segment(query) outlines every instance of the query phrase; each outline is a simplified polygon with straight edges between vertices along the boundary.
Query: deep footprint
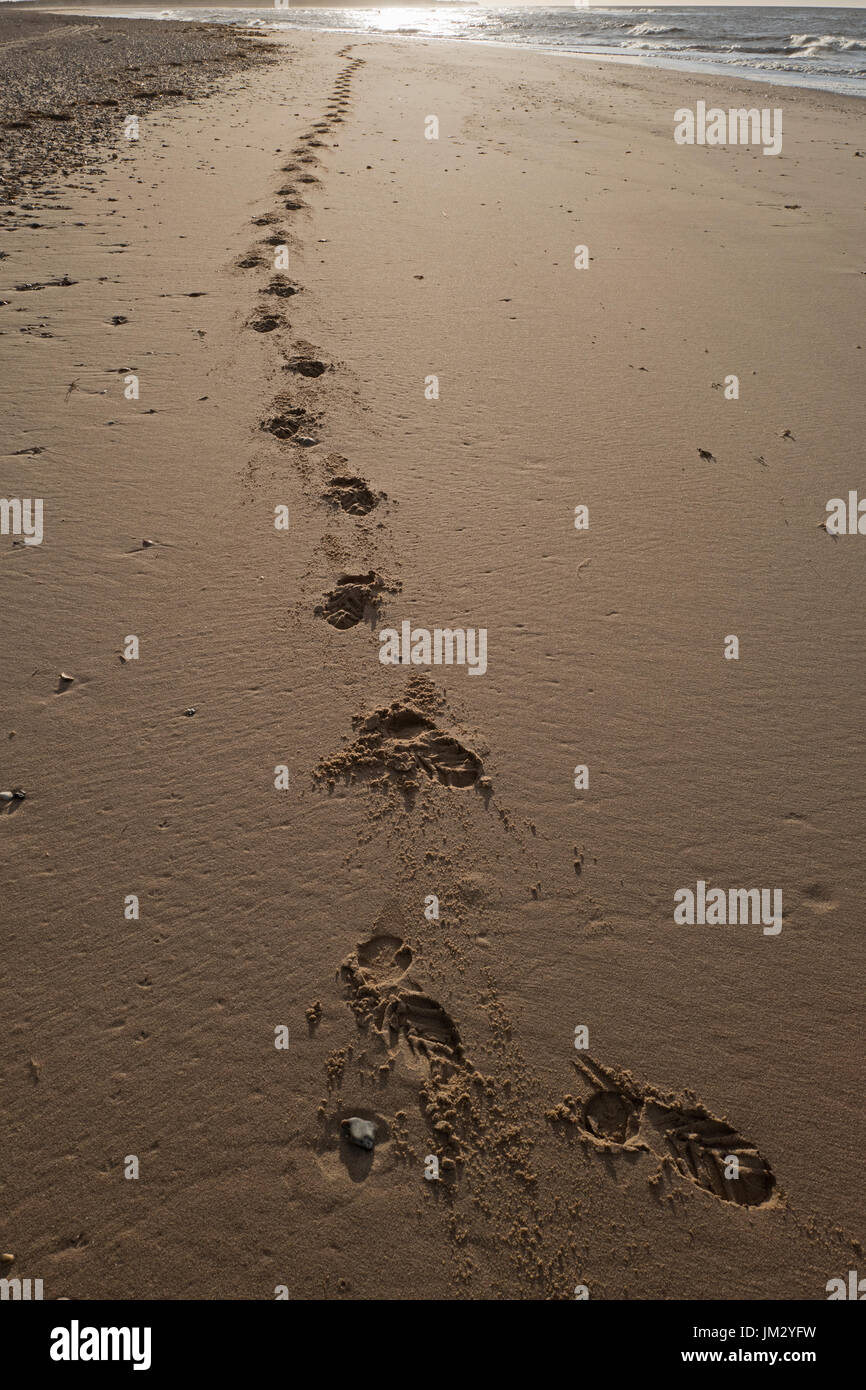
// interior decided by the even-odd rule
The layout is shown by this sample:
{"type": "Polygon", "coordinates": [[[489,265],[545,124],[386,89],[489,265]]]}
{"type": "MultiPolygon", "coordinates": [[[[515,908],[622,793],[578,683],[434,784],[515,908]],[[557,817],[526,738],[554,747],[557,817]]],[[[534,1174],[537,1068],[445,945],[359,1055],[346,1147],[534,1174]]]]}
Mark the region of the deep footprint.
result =
{"type": "Polygon", "coordinates": [[[274,331],[284,325],[284,321],[281,316],[267,313],[260,313],[249,320],[249,327],[260,333],[266,333],[274,331]]]}
{"type": "Polygon", "coordinates": [[[311,378],[317,378],[328,370],[327,364],[314,358],[302,356],[292,356],[285,365],[285,369],[294,373],[311,378]]]}
{"type": "Polygon", "coordinates": [[[762,1206],[772,1199],[776,1186],[776,1178],[764,1157],[731,1126],[711,1114],[700,1102],[682,1104],[647,1085],[641,1086],[629,1077],[590,1060],[573,1062],[589,1092],[571,1118],[583,1132],[601,1146],[647,1151],[672,1160],[680,1174],[721,1200],[745,1206],[762,1206]],[[726,1171],[738,1168],[738,1177],[726,1176],[726,1171]]]}
{"type": "Polygon", "coordinates": [[[300,408],[288,408],[272,418],[261,423],[260,428],[272,434],[280,440],[288,440],[295,439],[299,436],[309,437],[316,426],[316,419],[300,408]]]}
{"type": "Polygon", "coordinates": [[[458,1029],[447,1011],[434,999],[427,995],[407,973],[413,961],[413,952],[399,937],[379,934],[360,944],[341,966],[339,977],[346,986],[347,998],[359,1024],[375,1031],[392,1052],[404,1042],[413,1055],[420,1055],[430,1062],[438,1062],[460,1067],[466,1063],[458,1029]]]}
{"type": "MultiPolygon", "coordinates": [[[[426,1073],[418,1088],[418,1107],[429,1130],[429,1147],[441,1160],[440,1180],[449,1185],[477,1151],[479,1132],[491,1136],[490,1116],[486,1114],[484,1079],[467,1060],[457,1026],[448,1011],[409,974],[414,952],[399,936],[382,933],[359,944],[342,965],[338,976],[345,988],[345,996],[359,1029],[376,1036],[394,1065],[401,1055],[412,1071],[421,1066],[426,1073]]],[[[501,1135],[506,1154],[508,1136],[501,1135]]]]}
{"type": "Polygon", "coordinates": [[[300,292],[301,287],[291,280],[285,277],[279,277],[273,279],[265,288],[263,292],[283,298],[288,298],[293,296],[300,292]]]}
{"type": "Polygon", "coordinates": [[[326,597],[324,603],[315,610],[317,616],[323,616],[330,625],[342,631],[366,622],[373,624],[379,616],[382,595],[387,592],[393,593],[398,590],[374,570],[360,574],[344,574],[338,577],[335,587],[326,597]]]}
{"type": "Polygon", "coordinates": [[[338,777],[353,782],[364,779],[384,778],[394,783],[409,797],[419,790],[418,773],[448,788],[465,789],[476,786],[489,795],[490,783],[484,776],[481,757],[439,726],[433,712],[433,701],[420,677],[409,682],[407,696],[391,705],[354,718],[355,740],[348,748],[321,762],[315,773],[317,779],[334,783],[338,777]]]}
{"type": "Polygon", "coordinates": [[[323,499],[332,505],[337,506],[350,515],[366,515],[384,499],[385,494],[377,494],[372,491],[364,480],[358,477],[338,476],[331,479],[326,490],[323,494],[323,499]]]}

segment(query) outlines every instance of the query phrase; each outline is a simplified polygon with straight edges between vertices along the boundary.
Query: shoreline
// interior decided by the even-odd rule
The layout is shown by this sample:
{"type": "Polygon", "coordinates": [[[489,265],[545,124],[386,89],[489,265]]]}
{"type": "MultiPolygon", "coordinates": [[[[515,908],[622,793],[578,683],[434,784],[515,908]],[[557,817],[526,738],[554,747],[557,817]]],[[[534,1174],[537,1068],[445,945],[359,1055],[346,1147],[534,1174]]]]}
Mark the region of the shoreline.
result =
{"type": "Polygon", "coordinates": [[[865,1200],[850,1179],[859,1156],[857,1059],[837,1041],[857,1020],[864,812],[846,761],[858,746],[863,652],[856,540],[835,542],[818,526],[826,497],[843,495],[862,432],[862,170],[848,100],[810,93],[789,105],[782,155],[676,146],[671,115],[710,85],[685,74],[600,74],[548,55],[520,63],[463,41],[409,54],[399,40],[291,33],[276,62],[226,76],[208,99],[146,112],[135,147],[44,194],[6,236],[0,277],[0,360],[14,381],[4,461],[4,494],[45,497],[44,544],[26,549],[3,536],[6,783],[28,793],[1,821],[9,852],[15,964],[2,977],[8,1126],[7,1247],[51,1297],[268,1298],[283,1284],[295,1299],[572,1299],[579,1283],[595,1298],[823,1299],[827,1279],[855,1266],[865,1200]],[[777,885],[786,905],[780,932],[674,925],[674,895],[682,884],[777,885]],[[383,666],[376,633],[409,620],[425,629],[485,630],[486,670],[383,666]],[[746,1156],[746,1193],[724,1183],[709,1140],[693,1172],[679,1135],[698,1129],[746,1156]],[[340,1126],[353,1116],[376,1128],[375,1153],[348,1148],[340,1126]],[[723,660],[725,634],[741,634],[740,663],[723,660]],[[737,403],[716,387],[733,370],[742,384],[737,403]],[[423,1177],[428,1154],[440,1158],[442,1187],[423,1177]],[[127,1154],[140,1157],[142,1181],[123,1181],[127,1154]],[[575,243],[589,245],[588,270],[573,268],[575,243]]]}
{"type": "MultiPolygon", "coordinates": [[[[640,54],[631,56],[623,53],[598,51],[593,49],[573,50],[541,43],[511,43],[501,40],[441,37],[437,35],[335,28],[310,29],[301,27],[278,30],[264,29],[257,32],[345,34],[359,39],[414,40],[422,44],[457,42],[564,58],[573,58],[674,73],[680,72],[719,78],[726,81],[740,80],[794,91],[801,90],[825,93],[861,101],[866,97],[866,87],[861,92],[845,91],[843,78],[834,78],[826,74],[812,78],[806,73],[800,74],[800,81],[794,80],[796,74],[746,68],[719,62],[691,62],[679,58],[667,59],[661,55],[640,54]],[[827,83],[842,83],[842,89],[827,83]]],[[[154,4],[138,4],[131,0],[127,6],[82,6],[74,0],[8,0],[17,8],[45,9],[59,13],[123,16],[127,9],[134,9],[136,16],[145,18],[165,14],[165,8],[154,4]]],[[[213,5],[206,0],[190,0],[190,4],[178,6],[176,10],[216,9],[221,10],[256,9],[239,0],[213,5]]],[[[429,9],[421,3],[407,8],[429,9]]],[[[380,8],[370,4],[371,11],[380,8]]],[[[330,8],[324,5],[309,8],[330,8]]]]}

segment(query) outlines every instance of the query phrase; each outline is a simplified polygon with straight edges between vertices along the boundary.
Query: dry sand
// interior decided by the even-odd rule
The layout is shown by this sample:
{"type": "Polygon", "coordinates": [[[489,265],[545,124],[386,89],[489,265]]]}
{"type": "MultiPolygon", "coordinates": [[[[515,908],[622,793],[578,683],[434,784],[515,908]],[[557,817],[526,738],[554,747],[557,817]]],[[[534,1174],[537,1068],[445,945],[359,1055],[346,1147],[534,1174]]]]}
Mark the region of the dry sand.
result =
{"type": "MultiPolygon", "coordinates": [[[[390,1299],[591,1298],[818,1298],[862,1256],[858,1034],[863,966],[861,539],[822,531],[826,500],[859,485],[864,274],[861,105],[845,98],[460,44],[293,34],[266,63],[225,74],[210,99],[141,106],[139,142],[125,141],[118,113],[100,164],[75,160],[4,207],[0,348],[6,392],[2,495],[45,499],[42,545],[2,544],[3,786],[28,793],[0,809],[4,917],[0,1246],[53,1297],[267,1298],[390,1299]],[[701,100],[784,108],[784,154],[676,146],[672,112],[701,100]],[[673,892],[697,882],[784,890],[784,930],[674,925],[673,892]],[[488,671],[382,666],[376,630],[413,625],[488,629],[488,671]],[[340,1138],[344,1118],[372,1119],[378,1138],[371,1154],[340,1138]],[[743,1159],[739,1184],[719,1176],[729,1152],[743,1159]],[[717,387],[730,372],[742,382],[736,403],[717,387]],[[274,238],[290,248],[286,270],[273,269],[274,238]],[[727,635],[740,636],[740,661],[723,659],[727,635]],[[439,1156],[440,1182],[424,1180],[426,1156],[439,1156]],[[587,244],[590,269],[573,268],[574,245],[587,244]],[[590,766],[589,790],[573,788],[577,764],[590,766]]],[[[17,60],[62,46],[25,35],[17,60]]]]}

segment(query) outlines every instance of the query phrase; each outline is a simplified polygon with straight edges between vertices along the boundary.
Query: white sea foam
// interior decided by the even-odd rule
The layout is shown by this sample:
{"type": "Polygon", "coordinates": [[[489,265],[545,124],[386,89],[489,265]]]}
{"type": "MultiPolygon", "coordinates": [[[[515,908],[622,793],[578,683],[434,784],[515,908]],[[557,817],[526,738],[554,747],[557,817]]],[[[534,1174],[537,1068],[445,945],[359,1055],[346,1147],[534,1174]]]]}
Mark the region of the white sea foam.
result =
{"type": "Polygon", "coordinates": [[[628,34],[636,36],[640,35],[661,34],[668,34],[683,33],[682,29],[671,27],[664,25],[655,25],[648,22],[644,22],[633,27],[627,30],[628,34]]]}
{"type": "Polygon", "coordinates": [[[504,8],[475,4],[452,4],[438,7],[358,9],[249,7],[245,9],[173,9],[167,12],[177,20],[235,24],[260,31],[323,30],[369,36],[394,34],[408,43],[439,38],[514,45],[535,50],[600,56],[679,70],[717,71],[792,85],[812,86],[866,97],[866,9],[834,10],[832,24],[843,32],[823,33],[831,11],[815,8],[724,6],[616,9],[545,7],[504,8]]]}

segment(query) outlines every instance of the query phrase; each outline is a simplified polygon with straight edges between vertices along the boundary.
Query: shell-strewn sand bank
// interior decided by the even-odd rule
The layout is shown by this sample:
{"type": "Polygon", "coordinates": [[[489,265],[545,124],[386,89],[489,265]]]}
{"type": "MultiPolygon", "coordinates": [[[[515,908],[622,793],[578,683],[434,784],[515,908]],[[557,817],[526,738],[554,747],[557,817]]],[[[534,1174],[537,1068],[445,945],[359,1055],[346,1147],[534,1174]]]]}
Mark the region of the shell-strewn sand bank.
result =
{"type": "Polygon", "coordinates": [[[4,196],[22,201],[30,190],[54,174],[67,175],[92,163],[103,144],[116,145],[118,124],[152,109],[206,96],[218,78],[266,58],[271,46],[257,37],[202,24],[130,21],[103,17],[91,12],[73,16],[38,13],[16,8],[0,10],[0,168],[4,196]]]}
{"type": "Polygon", "coordinates": [[[854,101],[475,47],[302,35],[221,80],[207,100],[141,110],[138,140],[124,138],[127,95],[100,129],[101,155],[6,204],[0,280],[0,370],[9,386],[0,494],[44,500],[42,544],[2,535],[2,786],[27,792],[0,807],[4,875],[2,1248],[54,1297],[295,1298],[574,1298],[815,1298],[857,1262],[863,1223],[856,1051],[862,876],[860,539],[821,530],[826,500],[857,487],[862,418],[863,180],[854,101]],[[673,113],[699,101],[784,108],[784,152],[676,145],[673,113]],[[675,925],[674,892],[698,884],[783,890],[783,929],[675,925]],[[412,627],[487,630],[487,668],[382,665],[377,631],[412,627]],[[347,1119],[375,1126],[372,1151],[347,1140],[347,1119]]]}

